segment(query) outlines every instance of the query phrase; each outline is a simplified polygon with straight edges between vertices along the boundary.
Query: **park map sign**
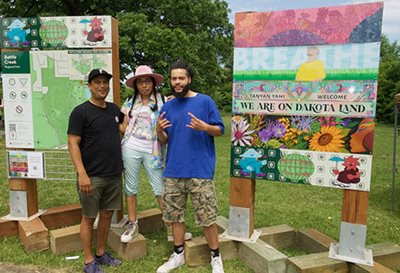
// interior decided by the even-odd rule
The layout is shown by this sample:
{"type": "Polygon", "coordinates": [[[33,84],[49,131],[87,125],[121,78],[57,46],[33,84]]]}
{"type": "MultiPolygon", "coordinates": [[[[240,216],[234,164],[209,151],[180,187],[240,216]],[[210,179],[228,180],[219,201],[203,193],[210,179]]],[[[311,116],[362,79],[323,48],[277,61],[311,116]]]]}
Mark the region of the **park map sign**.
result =
{"type": "MultiPolygon", "coordinates": [[[[62,149],[67,147],[67,130],[69,114],[75,106],[90,98],[90,92],[86,85],[86,77],[92,68],[102,68],[112,74],[111,29],[111,16],[86,16],[82,17],[0,18],[1,38],[1,46],[3,50],[1,54],[2,77],[5,117],[6,148],[62,149]]],[[[107,99],[112,102],[113,94],[112,89],[107,99]]]]}
{"type": "Polygon", "coordinates": [[[383,2],[294,10],[263,12],[249,12],[237,13],[235,17],[232,129],[231,136],[231,176],[236,177],[306,184],[328,187],[368,191],[370,187],[373,141],[374,135],[381,31],[383,7],[383,2]]]}

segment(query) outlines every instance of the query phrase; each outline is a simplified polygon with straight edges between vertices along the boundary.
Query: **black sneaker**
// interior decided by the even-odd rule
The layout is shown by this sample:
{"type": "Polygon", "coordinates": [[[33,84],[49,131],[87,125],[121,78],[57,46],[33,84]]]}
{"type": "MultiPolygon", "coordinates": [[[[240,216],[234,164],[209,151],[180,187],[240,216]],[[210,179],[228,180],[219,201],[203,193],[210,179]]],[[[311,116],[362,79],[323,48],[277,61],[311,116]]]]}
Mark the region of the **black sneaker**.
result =
{"type": "Polygon", "coordinates": [[[112,257],[110,254],[106,253],[105,253],[100,257],[95,256],[95,258],[94,258],[96,263],[102,265],[116,266],[120,266],[122,263],[121,261],[117,259],[112,257]]]}
{"type": "Polygon", "coordinates": [[[84,265],[83,271],[86,273],[104,273],[100,268],[98,264],[97,265],[96,261],[91,261],[93,262],[84,265]]]}

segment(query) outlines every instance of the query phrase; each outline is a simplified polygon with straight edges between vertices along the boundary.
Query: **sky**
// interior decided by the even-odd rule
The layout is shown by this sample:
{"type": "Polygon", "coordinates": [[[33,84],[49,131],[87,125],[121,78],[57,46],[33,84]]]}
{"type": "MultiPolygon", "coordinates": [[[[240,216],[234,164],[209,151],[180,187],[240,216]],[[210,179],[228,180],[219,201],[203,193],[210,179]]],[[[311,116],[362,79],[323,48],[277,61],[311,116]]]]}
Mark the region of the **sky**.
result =
{"type": "MultiPolygon", "coordinates": [[[[324,6],[331,6],[372,2],[379,2],[376,0],[227,0],[231,12],[229,15],[230,22],[234,24],[234,14],[237,12],[252,11],[256,11],[260,12],[263,11],[284,10],[291,9],[312,8],[324,6]]],[[[382,32],[387,35],[392,42],[395,41],[400,42],[400,18],[399,14],[400,8],[400,0],[384,0],[384,6],[383,25],[382,32]]]]}

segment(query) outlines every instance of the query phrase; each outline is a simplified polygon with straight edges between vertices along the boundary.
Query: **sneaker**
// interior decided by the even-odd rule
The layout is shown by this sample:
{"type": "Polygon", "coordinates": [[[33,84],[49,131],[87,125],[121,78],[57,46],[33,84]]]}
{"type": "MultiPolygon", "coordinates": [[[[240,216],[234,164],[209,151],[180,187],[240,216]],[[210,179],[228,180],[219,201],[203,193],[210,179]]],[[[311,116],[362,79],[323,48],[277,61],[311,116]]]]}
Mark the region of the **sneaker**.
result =
{"type": "Polygon", "coordinates": [[[125,230],[121,236],[121,242],[123,243],[127,243],[133,239],[139,232],[139,228],[137,224],[137,223],[128,222],[125,226],[125,230]]]}
{"type": "Polygon", "coordinates": [[[176,268],[177,268],[185,263],[184,254],[184,252],[178,254],[174,252],[170,257],[169,260],[162,265],[157,269],[157,273],[168,273],[172,270],[176,268]]]}
{"type": "Polygon", "coordinates": [[[110,254],[106,253],[104,253],[101,257],[97,258],[95,255],[95,261],[97,264],[104,265],[115,266],[119,266],[123,263],[121,261],[117,259],[112,257],[110,254]]]}
{"type": "Polygon", "coordinates": [[[211,261],[212,273],[224,273],[223,265],[221,257],[221,255],[216,257],[211,257],[211,261]]]}
{"type": "Polygon", "coordinates": [[[100,268],[96,262],[97,261],[91,261],[93,262],[84,265],[83,271],[86,273],[104,273],[100,268]]]}
{"type": "MultiPolygon", "coordinates": [[[[184,240],[186,241],[191,240],[193,236],[192,235],[190,232],[185,232],[184,236],[184,240]]],[[[172,234],[168,234],[167,236],[167,240],[170,242],[174,241],[173,240],[173,236],[172,234]]]]}

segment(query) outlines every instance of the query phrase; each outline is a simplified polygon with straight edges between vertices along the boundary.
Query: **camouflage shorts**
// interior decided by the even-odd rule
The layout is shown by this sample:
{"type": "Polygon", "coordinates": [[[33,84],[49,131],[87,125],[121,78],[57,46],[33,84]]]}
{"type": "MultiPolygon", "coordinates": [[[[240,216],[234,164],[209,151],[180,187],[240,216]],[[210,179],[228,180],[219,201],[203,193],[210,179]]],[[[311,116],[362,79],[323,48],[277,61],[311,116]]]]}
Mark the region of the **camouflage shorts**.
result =
{"type": "Polygon", "coordinates": [[[204,226],[209,226],[217,221],[216,219],[218,211],[214,188],[214,181],[210,179],[188,178],[189,179],[173,178],[164,178],[165,190],[163,197],[163,219],[167,222],[184,222],[185,212],[187,200],[187,197],[190,196],[195,214],[195,221],[197,225],[204,226]]]}

